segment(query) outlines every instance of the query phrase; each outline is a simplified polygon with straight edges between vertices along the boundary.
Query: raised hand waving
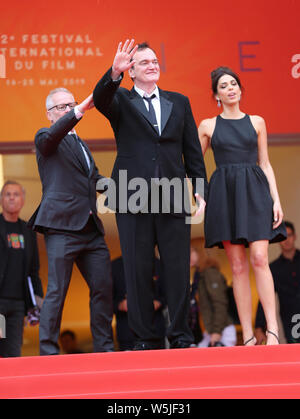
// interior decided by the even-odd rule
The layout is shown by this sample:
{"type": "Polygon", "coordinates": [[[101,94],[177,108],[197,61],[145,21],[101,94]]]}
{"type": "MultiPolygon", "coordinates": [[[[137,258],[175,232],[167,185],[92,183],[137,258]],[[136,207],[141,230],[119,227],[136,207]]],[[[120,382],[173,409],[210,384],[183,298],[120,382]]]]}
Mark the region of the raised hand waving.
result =
{"type": "Polygon", "coordinates": [[[134,43],[134,39],[130,39],[132,40],[130,41],[127,39],[122,47],[122,42],[119,43],[112,67],[112,72],[111,77],[114,81],[120,77],[121,73],[126,71],[130,69],[135,63],[135,62],[132,58],[136,51],[138,47],[138,45],[134,46],[133,48],[134,43]]]}

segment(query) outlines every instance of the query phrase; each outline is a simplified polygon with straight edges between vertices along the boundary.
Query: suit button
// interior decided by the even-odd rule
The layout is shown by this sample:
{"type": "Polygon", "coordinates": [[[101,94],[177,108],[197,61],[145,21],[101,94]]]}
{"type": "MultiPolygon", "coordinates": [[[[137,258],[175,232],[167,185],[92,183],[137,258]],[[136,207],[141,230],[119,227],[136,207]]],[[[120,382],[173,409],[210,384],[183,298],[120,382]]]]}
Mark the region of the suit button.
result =
{"type": "Polygon", "coordinates": [[[152,161],[155,161],[157,159],[154,157],[153,156],[152,161]]]}

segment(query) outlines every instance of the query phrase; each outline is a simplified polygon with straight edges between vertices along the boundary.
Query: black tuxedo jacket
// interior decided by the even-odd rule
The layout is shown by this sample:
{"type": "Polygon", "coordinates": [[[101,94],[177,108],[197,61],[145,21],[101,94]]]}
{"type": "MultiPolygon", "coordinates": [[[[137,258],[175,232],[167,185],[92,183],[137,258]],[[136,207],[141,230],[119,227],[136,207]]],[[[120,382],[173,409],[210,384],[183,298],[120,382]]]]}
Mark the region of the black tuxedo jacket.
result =
{"type": "MultiPolygon", "coordinates": [[[[27,278],[30,276],[32,281],[34,292],[37,296],[43,297],[43,291],[41,281],[39,277],[39,257],[36,238],[36,234],[28,228],[23,220],[20,220],[21,231],[24,237],[25,247],[24,284],[25,306],[26,310],[33,306],[32,300],[30,294],[27,278]]],[[[5,278],[5,274],[8,261],[9,250],[7,242],[5,223],[2,213],[0,216],[0,289],[5,278]]]]}
{"type": "Polygon", "coordinates": [[[48,128],[43,128],[38,131],[35,137],[36,152],[37,162],[43,190],[42,200],[40,205],[27,224],[34,229],[43,232],[47,229],[53,229],[73,231],[79,231],[86,225],[91,211],[100,233],[104,234],[103,224],[97,216],[96,203],[96,182],[103,177],[99,174],[93,158],[87,146],[82,142],[89,157],[90,165],[89,169],[83,153],[72,136],[68,134],[78,122],[73,109],[48,128]]]}
{"type": "MultiPolygon", "coordinates": [[[[117,155],[111,178],[116,182],[117,197],[119,193],[119,170],[127,170],[128,183],[132,178],[141,177],[151,184],[150,178],[156,178],[157,166],[159,167],[159,177],[170,180],[176,178],[183,180],[187,176],[192,180],[194,192],[201,192],[196,190],[196,178],[203,178],[205,183],[205,194],[207,187],[207,181],[204,163],[196,125],[192,113],[188,98],[178,93],[160,90],[161,116],[161,135],[159,135],[149,120],[149,115],[143,100],[134,88],[130,91],[119,86],[121,81],[111,81],[111,68],[96,85],[93,95],[96,108],[109,119],[114,132],[117,146],[117,155]]],[[[132,195],[129,190],[128,198],[132,195]]]]}

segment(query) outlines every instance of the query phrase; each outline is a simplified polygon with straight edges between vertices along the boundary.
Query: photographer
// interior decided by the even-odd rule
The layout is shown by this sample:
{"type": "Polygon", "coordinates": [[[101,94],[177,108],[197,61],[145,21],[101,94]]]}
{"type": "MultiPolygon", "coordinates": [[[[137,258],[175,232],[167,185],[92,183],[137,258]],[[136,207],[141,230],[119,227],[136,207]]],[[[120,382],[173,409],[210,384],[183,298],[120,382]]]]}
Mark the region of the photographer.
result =
{"type": "Polygon", "coordinates": [[[12,181],[7,181],[2,188],[0,195],[0,201],[3,211],[0,215],[0,313],[5,317],[6,327],[6,338],[0,339],[0,357],[20,357],[23,338],[24,318],[28,310],[35,315],[35,322],[38,322],[38,313],[34,311],[28,278],[31,277],[32,292],[40,297],[43,296],[42,286],[39,276],[39,258],[35,233],[28,229],[25,222],[18,217],[25,201],[25,192],[22,186],[16,182],[12,181]]]}
{"type": "Polygon", "coordinates": [[[220,271],[217,261],[209,258],[206,261],[206,266],[200,273],[198,286],[200,311],[205,329],[202,340],[198,345],[198,347],[217,346],[235,346],[237,342],[236,330],[234,325],[233,320],[230,316],[229,311],[228,289],[226,280],[220,271]]]}

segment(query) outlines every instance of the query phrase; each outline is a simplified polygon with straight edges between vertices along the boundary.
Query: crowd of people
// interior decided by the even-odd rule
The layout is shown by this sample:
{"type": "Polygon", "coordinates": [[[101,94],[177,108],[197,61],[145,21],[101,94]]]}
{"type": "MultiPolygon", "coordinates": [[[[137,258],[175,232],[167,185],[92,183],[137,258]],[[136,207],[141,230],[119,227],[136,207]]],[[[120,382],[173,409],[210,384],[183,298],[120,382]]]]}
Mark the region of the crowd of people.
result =
{"type": "Polygon", "coordinates": [[[208,261],[204,269],[200,270],[197,251],[191,247],[191,225],[187,220],[191,215],[185,184],[187,177],[191,182],[197,216],[205,212],[205,246],[224,248],[232,271],[233,289],[244,345],[251,346],[264,342],[268,345],[279,344],[274,291],[278,293],[287,342],[297,342],[291,318],[299,308],[299,251],[295,249],[295,230],[291,223],[285,225],[274,173],[268,155],[266,126],[262,117],[245,114],[239,107],[243,89],[239,76],[228,67],[219,67],[211,73],[212,93],[221,112],[215,117],[203,120],[197,129],[188,98],[183,94],[159,89],[160,67],[155,51],[146,43],[135,45],[134,40],[119,43],[112,65],[96,85],[92,94],[78,104],[70,91],[64,88],[53,89],[46,98],[46,112],[51,127],[39,129],[35,137],[36,157],[43,191],[41,203],[27,224],[19,216],[25,201],[25,191],[18,182],[6,181],[1,191],[2,214],[0,218],[0,312],[6,319],[6,338],[0,340],[0,356],[20,356],[25,313],[32,324],[39,323],[40,355],[58,355],[61,349],[59,343],[74,339],[72,332],[60,337],[62,314],[74,263],[77,265],[90,290],[90,315],[94,352],[114,352],[112,319],[115,312],[119,350],[140,350],[213,346],[232,346],[237,343],[236,330],[229,308],[227,279],[223,276],[216,261],[208,261]],[[115,136],[117,152],[110,180],[100,174],[88,146],[77,134],[75,128],[82,118],[94,107],[109,121],[115,136]],[[107,194],[107,205],[115,210],[122,256],[112,262],[105,240],[103,225],[97,213],[96,192],[107,194]],[[36,239],[36,231],[44,234],[48,260],[48,288],[44,298],[39,273],[39,260],[36,239]],[[248,258],[245,248],[248,248],[261,304],[258,308],[256,327],[254,332],[248,258]],[[203,156],[209,146],[213,149],[216,168],[208,184],[203,156]],[[268,245],[280,241],[282,256],[269,267],[268,245]],[[131,187],[137,179],[143,179],[148,192],[136,198],[136,190],[131,187]],[[164,188],[161,179],[180,179],[181,189],[164,188]],[[126,71],[134,83],[131,91],[121,86],[126,71]],[[115,200],[110,195],[112,182],[115,190],[115,200]],[[128,189],[124,194],[124,172],[128,189]],[[156,246],[159,251],[159,259],[155,258],[156,246]]]}

